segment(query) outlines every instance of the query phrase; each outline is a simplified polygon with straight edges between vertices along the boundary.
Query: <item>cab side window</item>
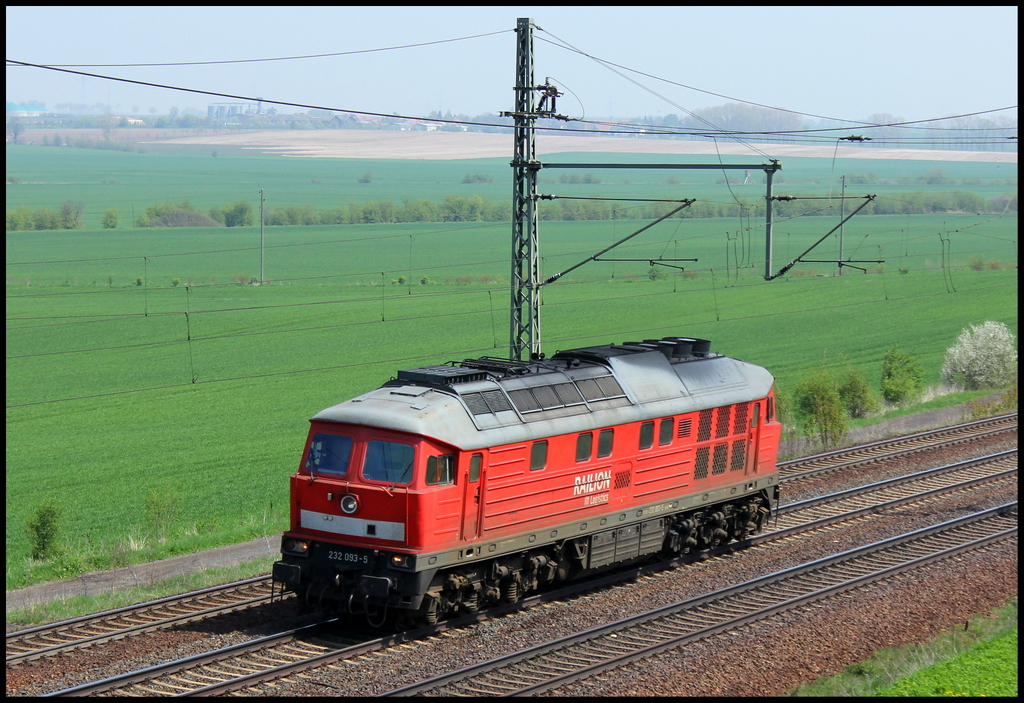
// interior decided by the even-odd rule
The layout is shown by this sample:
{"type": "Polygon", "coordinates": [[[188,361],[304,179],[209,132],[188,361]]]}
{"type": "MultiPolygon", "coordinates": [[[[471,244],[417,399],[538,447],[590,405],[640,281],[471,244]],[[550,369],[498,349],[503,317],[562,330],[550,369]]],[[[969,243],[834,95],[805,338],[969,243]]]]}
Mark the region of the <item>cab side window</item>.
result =
{"type": "Polygon", "coordinates": [[[429,456],[427,462],[426,481],[427,485],[448,485],[454,483],[454,455],[450,454],[436,456],[429,456]]]}
{"type": "Polygon", "coordinates": [[[613,445],[614,429],[606,429],[599,432],[597,457],[606,457],[611,455],[613,450],[613,445]]]}

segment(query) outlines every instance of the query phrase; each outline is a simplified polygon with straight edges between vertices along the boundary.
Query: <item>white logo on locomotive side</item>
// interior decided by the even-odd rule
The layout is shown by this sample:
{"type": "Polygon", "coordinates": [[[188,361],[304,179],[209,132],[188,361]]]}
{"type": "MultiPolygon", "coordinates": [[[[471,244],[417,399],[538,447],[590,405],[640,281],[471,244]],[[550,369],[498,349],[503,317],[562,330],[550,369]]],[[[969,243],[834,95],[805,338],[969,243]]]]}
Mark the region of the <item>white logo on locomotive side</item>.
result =
{"type": "Polygon", "coordinates": [[[610,490],[612,472],[610,470],[574,477],[574,494],[575,496],[610,490]]]}

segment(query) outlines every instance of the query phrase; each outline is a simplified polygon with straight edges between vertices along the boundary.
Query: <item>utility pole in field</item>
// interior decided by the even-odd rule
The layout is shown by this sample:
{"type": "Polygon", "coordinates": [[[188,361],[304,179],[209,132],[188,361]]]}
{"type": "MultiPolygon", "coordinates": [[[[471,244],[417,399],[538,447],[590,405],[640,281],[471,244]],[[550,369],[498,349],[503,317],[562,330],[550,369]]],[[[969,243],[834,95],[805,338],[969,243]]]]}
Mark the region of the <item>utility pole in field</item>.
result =
{"type": "Polygon", "coordinates": [[[260,191],[260,217],[261,221],[260,228],[260,275],[259,279],[261,286],[264,281],[264,202],[263,188],[260,191]]]}

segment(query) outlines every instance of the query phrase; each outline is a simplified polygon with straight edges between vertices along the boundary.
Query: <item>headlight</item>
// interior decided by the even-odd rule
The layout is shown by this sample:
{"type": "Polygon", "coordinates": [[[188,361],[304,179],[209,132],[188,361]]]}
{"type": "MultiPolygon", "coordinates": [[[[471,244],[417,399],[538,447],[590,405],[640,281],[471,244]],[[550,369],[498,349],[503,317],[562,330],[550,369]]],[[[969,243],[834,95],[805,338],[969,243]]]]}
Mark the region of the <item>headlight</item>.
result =
{"type": "Polygon", "coordinates": [[[353,514],[358,510],[359,504],[357,497],[352,494],[346,494],[341,498],[340,507],[343,512],[347,514],[353,514]]]}
{"type": "Polygon", "coordinates": [[[304,556],[308,554],[309,548],[309,541],[290,538],[284,540],[282,547],[284,552],[300,555],[304,556]]]}
{"type": "Polygon", "coordinates": [[[393,568],[399,568],[403,569],[412,568],[414,558],[412,555],[400,554],[393,554],[390,559],[390,566],[393,568]]]}

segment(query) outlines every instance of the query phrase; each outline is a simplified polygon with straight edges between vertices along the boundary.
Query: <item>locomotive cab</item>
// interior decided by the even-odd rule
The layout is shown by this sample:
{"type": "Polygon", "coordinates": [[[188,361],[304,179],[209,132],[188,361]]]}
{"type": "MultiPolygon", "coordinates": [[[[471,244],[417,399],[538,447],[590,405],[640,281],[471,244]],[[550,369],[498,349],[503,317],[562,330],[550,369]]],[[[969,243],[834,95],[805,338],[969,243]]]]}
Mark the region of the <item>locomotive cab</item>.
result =
{"type": "Polygon", "coordinates": [[[455,480],[457,450],[443,443],[380,428],[313,421],[298,472],[291,477],[291,528],[282,538],[282,560],[274,565],[274,579],[295,591],[311,605],[333,609],[366,610],[370,601],[379,606],[396,605],[415,608],[414,595],[421,587],[416,572],[416,557],[430,541],[461,531],[462,493],[455,480]],[[422,521],[409,521],[409,514],[436,514],[431,535],[423,535],[422,521]]]}

